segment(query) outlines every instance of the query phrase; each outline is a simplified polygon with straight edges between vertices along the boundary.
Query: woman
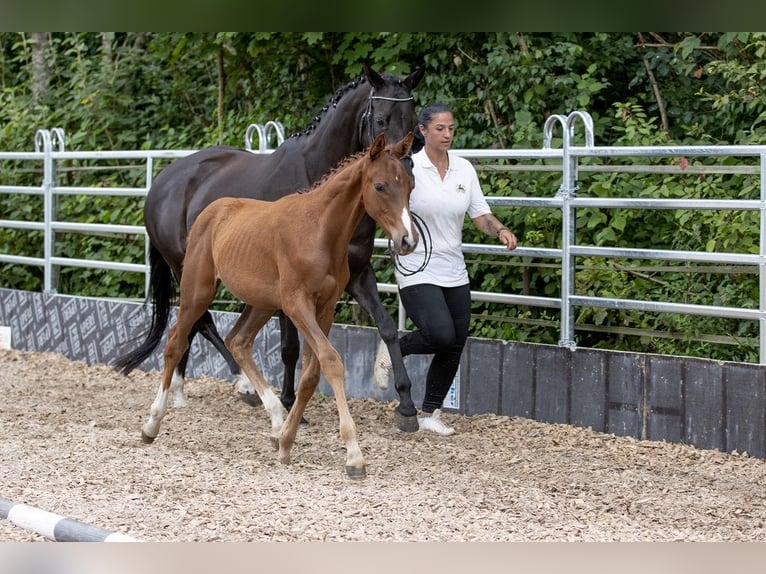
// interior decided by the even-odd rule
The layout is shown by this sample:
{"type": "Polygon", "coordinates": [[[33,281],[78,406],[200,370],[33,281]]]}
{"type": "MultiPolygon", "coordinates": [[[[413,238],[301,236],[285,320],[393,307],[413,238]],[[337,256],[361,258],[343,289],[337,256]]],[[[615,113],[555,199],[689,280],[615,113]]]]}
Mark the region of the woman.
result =
{"type": "MultiPolygon", "coordinates": [[[[444,104],[432,103],[423,108],[419,116],[418,128],[424,143],[423,148],[412,156],[415,185],[410,198],[410,210],[422,219],[432,239],[432,250],[427,260],[422,239],[414,253],[399,257],[396,272],[401,302],[417,329],[400,337],[401,355],[420,354],[433,354],[426,380],[425,394],[421,409],[425,416],[418,416],[419,428],[446,435],[454,433],[454,429],[445,425],[440,419],[442,403],[454,379],[468,334],[471,307],[470,284],[461,247],[463,223],[466,213],[481,231],[500,240],[510,251],[517,246],[517,237],[493,215],[483,195],[475,169],[469,161],[449,152],[455,129],[454,117],[450,108],[444,104]]],[[[376,359],[376,381],[387,381],[391,368],[385,345],[381,344],[376,359]]]]}

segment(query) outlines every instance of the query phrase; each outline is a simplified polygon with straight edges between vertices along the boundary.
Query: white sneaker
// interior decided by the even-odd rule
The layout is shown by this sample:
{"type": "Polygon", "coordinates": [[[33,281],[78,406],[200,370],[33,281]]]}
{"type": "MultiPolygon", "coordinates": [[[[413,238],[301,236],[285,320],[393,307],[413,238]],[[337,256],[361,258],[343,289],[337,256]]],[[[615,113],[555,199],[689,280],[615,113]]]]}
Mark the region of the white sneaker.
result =
{"type": "Polygon", "coordinates": [[[455,430],[451,427],[445,425],[441,420],[441,410],[436,408],[430,416],[419,416],[418,421],[420,430],[429,430],[441,435],[450,435],[455,433],[455,430]]]}
{"type": "Polygon", "coordinates": [[[390,381],[392,370],[392,366],[391,359],[385,343],[382,339],[378,346],[374,367],[374,378],[376,386],[381,390],[385,390],[389,388],[390,381]]]}

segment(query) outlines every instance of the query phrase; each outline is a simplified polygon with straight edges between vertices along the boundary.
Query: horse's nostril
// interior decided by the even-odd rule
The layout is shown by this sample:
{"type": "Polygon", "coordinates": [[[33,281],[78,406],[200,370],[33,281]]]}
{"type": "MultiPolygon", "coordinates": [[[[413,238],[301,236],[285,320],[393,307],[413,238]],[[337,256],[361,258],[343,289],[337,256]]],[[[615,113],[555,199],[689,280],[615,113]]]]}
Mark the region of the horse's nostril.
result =
{"type": "Polygon", "coordinates": [[[408,254],[412,252],[415,248],[417,244],[417,239],[409,235],[405,235],[402,239],[401,250],[403,254],[408,254]]]}

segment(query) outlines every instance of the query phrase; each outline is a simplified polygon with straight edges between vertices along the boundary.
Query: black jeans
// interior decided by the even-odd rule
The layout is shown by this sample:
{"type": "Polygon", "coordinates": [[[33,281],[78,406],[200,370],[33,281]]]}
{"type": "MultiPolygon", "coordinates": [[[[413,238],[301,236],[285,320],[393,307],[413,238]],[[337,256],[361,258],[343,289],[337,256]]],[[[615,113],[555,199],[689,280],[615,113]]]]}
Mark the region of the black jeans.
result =
{"type": "Polygon", "coordinates": [[[471,308],[470,285],[447,288],[429,284],[420,284],[399,289],[400,299],[408,315],[418,329],[407,333],[400,338],[401,355],[420,354],[434,354],[427,374],[425,392],[422,408],[423,412],[431,412],[441,407],[458,369],[463,349],[467,340],[471,308]]]}

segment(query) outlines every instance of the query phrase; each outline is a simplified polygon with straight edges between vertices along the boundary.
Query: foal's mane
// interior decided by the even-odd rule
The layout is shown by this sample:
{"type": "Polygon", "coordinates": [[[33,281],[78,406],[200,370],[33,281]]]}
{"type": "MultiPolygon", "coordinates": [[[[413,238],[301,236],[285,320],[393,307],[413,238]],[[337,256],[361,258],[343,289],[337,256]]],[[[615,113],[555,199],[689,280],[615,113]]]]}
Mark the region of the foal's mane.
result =
{"type": "Polygon", "coordinates": [[[369,150],[365,149],[350,156],[348,156],[342,160],[332,169],[312,185],[297,192],[299,194],[307,193],[325,184],[329,180],[331,179],[350,165],[361,159],[369,150]]]}

